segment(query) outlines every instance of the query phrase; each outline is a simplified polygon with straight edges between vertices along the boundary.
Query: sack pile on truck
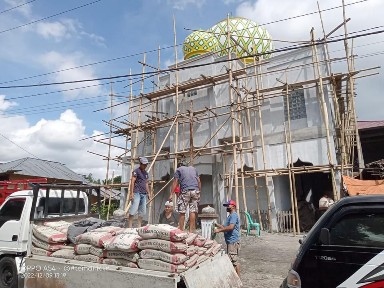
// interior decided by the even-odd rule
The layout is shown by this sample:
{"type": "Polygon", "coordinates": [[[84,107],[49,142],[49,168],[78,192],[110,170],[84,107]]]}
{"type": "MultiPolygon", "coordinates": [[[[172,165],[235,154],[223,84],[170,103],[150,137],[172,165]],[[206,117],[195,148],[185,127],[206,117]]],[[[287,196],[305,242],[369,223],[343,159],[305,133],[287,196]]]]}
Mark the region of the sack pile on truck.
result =
{"type": "Polygon", "coordinates": [[[150,224],[138,229],[138,233],[141,238],[138,244],[140,259],[138,259],[138,266],[143,269],[153,270],[174,273],[181,273],[207,260],[219,252],[221,245],[214,241],[193,233],[188,233],[167,224],[158,224],[156,225],[150,224]]]}
{"type": "Polygon", "coordinates": [[[67,236],[65,230],[71,224],[62,220],[57,222],[46,222],[43,226],[33,225],[32,232],[32,244],[31,253],[34,255],[47,256],[51,256],[69,259],[73,259],[75,255],[73,250],[73,246],[67,245],[67,236]]]}
{"type": "Polygon", "coordinates": [[[107,226],[92,230],[92,231],[81,234],[75,237],[75,243],[74,250],[75,254],[74,260],[122,266],[136,268],[138,267],[136,263],[139,257],[137,253],[138,249],[137,245],[139,238],[136,229],[107,226]]]}

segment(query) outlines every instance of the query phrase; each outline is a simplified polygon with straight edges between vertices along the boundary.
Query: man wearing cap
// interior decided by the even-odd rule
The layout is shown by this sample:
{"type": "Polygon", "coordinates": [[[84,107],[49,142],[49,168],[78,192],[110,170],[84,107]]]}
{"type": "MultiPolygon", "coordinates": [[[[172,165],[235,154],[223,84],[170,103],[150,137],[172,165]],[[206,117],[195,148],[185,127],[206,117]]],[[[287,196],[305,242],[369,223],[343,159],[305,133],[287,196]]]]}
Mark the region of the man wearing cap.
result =
{"type": "Polygon", "coordinates": [[[223,225],[216,223],[215,224],[218,228],[214,230],[214,233],[224,232],[224,236],[227,247],[227,252],[236,271],[239,276],[240,274],[240,266],[238,256],[239,251],[240,247],[240,220],[238,215],[236,211],[236,203],[234,200],[230,200],[223,204],[223,205],[230,214],[227,217],[225,225],[223,225]]]}
{"type": "Polygon", "coordinates": [[[143,157],[139,157],[139,161],[140,163],[139,167],[135,169],[132,173],[130,191],[129,198],[132,202],[129,210],[128,227],[131,228],[134,216],[138,213],[138,227],[141,227],[143,217],[146,215],[146,208],[147,198],[149,194],[148,175],[146,168],[148,164],[147,158],[143,157]]]}
{"type": "Polygon", "coordinates": [[[196,215],[198,211],[198,206],[200,199],[201,183],[199,175],[197,171],[194,167],[190,166],[185,166],[184,162],[179,164],[181,165],[176,169],[173,180],[170,193],[169,201],[172,201],[172,197],[178,184],[180,184],[180,191],[177,197],[177,210],[179,213],[179,223],[178,227],[180,230],[184,230],[185,214],[188,206],[189,208],[189,232],[194,233],[196,226],[196,215]]]}
{"type": "Polygon", "coordinates": [[[167,224],[172,226],[177,227],[178,225],[179,218],[176,212],[173,211],[173,203],[169,201],[166,201],[165,205],[165,209],[161,214],[159,220],[159,224],[167,224]]]}

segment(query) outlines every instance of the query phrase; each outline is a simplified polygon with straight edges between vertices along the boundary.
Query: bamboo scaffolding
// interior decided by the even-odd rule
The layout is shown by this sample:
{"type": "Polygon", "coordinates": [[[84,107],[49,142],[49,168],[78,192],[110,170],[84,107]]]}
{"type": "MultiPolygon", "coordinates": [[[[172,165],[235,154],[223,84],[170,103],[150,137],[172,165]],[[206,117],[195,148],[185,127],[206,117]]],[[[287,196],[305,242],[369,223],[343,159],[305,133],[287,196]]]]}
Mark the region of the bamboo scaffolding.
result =
{"type": "MultiPolygon", "coordinates": [[[[109,137],[107,163],[106,176],[105,180],[105,184],[108,184],[109,174],[110,165],[111,151],[111,145],[112,137],[111,139],[112,133],[112,117],[113,113],[112,109],[113,101],[113,96],[112,83],[110,83],[110,99],[111,103],[110,114],[109,137]]],[[[103,198],[104,202],[106,198],[106,193],[104,195],[104,200],[103,198]]]]}

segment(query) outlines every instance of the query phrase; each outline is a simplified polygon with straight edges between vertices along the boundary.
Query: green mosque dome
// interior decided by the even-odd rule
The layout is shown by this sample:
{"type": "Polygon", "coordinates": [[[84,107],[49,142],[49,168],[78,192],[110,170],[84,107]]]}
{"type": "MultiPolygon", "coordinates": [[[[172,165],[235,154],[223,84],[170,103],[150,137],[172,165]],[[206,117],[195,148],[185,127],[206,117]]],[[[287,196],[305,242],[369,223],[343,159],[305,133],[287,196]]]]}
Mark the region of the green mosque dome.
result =
{"type": "Polygon", "coordinates": [[[213,51],[217,53],[220,57],[228,54],[228,46],[231,53],[235,53],[239,57],[245,57],[242,60],[246,63],[253,63],[253,57],[247,57],[247,56],[256,54],[257,53],[262,53],[260,58],[264,59],[268,59],[272,56],[269,52],[273,50],[273,45],[271,36],[265,28],[260,26],[255,22],[246,18],[234,17],[228,20],[226,18],[215,25],[206,32],[196,31],[189,35],[185,40],[183,45],[184,55],[184,59],[188,59],[201,54],[213,51]],[[229,29],[231,37],[229,45],[228,44],[227,33],[227,24],[229,21],[229,29]]]}
{"type": "Polygon", "coordinates": [[[183,45],[184,59],[186,60],[199,55],[209,52],[216,52],[218,47],[218,41],[214,35],[210,33],[203,31],[195,31],[185,38],[183,45]]]}

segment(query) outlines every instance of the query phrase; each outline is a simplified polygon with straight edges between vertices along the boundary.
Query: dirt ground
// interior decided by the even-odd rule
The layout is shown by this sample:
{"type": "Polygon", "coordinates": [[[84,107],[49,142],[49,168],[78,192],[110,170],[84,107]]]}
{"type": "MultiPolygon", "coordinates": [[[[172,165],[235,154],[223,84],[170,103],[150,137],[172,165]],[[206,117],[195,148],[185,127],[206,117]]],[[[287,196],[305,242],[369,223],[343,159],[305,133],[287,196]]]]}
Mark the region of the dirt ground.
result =
{"type": "MultiPolygon", "coordinates": [[[[274,234],[262,232],[261,237],[247,236],[243,233],[241,239],[240,261],[241,267],[241,279],[245,288],[254,288],[279,287],[286,276],[289,268],[299,246],[298,240],[303,236],[295,236],[288,234],[274,234]]],[[[220,243],[224,243],[222,233],[214,239],[220,243]]]]}

